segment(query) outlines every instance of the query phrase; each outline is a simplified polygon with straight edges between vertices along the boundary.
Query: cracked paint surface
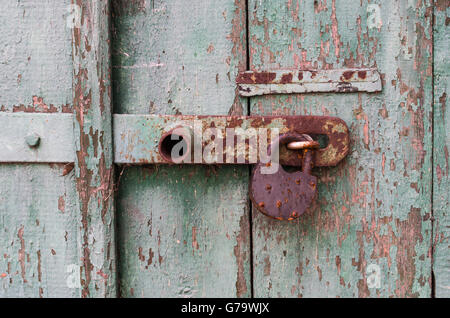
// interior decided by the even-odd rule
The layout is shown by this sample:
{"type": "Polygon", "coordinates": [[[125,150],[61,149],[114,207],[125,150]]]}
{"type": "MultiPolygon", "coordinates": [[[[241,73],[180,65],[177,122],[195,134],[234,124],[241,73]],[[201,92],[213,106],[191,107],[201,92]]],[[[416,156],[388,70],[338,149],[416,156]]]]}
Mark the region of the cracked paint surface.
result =
{"type": "Polygon", "coordinates": [[[338,94],[284,95],[251,98],[251,114],[308,114],[337,116],[345,120],[350,129],[350,154],[337,168],[317,169],[319,194],[312,208],[298,221],[288,224],[270,220],[258,214],[253,214],[255,296],[312,297],[431,297],[431,192],[432,80],[432,5],[428,0],[409,4],[405,2],[299,1],[259,2],[249,1],[250,64],[251,70],[298,68],[326,69],[378,67],[383,83],[383,92],[374,94],[338,94]],[[372,285],[370,280],[374,266],[379,269],[380,285],[372,285]],[[267,274],[269,267],[278,269],[267,274]]]}
{"type": "MultiPolygon", "coordinates": [[[[127,167],[121,179],[117,202],[118,226],[118,241],[121,295],[125,297],[248,297],[251,293],[250,268],[250,234],[247,196],[248,166],[145,166],[127,167]]],[[[245,20],[246,21],[245,1],[152,1],[145,2],[116,0],[113,6],[113,49],[114,112],[119,114],[198,115],[245,115],[247,103],[238,96],[235,78],[246,66],[245,20]]],[[[159,138],[155,138],[158,146],[159,138]]]]}
{"type": "Polygon", "coordinates": [[[81,221],[80,227],[81,243],[81,297],[116,297],[116,274],[114,232],[114,178],[112,144],[112,126],[110,76],[109,23],[109,1],[95,2],[77,0],[73,3],[80,8],[81,19],[80,26],[72,29],[73,67],[74,78],[73,85],[74,133],[76,157],[75,162],[75,182],[78,195],[78,205],[81,221]]]}
{"type": "MultiPolygon", "coordinates": [[[[326,115],[344,118],[350,130],[350,154],[338,167],[317,169],[319,195],[311,210],[294,223],[275,222],[253,211],[251,226],[247,194],[248,168],[233,166],[122,167],[117,203],[119,271],[114,267],[112,169],[109,140],[110,86],[106,64],[90,64],[92,53],[105,58],[103,43],[92,40],[89,26],[99,15],[107,13],[100,7],[85,13],[80,33],[75,33],[74,50],[86,55],[72,59],[72,31],[66,27],[67,8],[72,1],[26,1],[7,1],[0,16],[9,22],[0,26],[6,45],[0,48],[0,91],[0,112],[76,112],[77,168],[69,164],[0,164],[0,172],[0,297],[45,297],[116,296],[115,273],[119,276],[122,297],[167,296],[177,297],[224,296],[253,296],[321,297],[430,297],[432,269],[438,297],[448,297],[448,170],[448,109],[447,105],[449,11],[447,1],[413,1],[346,1],[324,0],[248,1],[250,70],[259,71],[274,69],[378,68],[383,82],[383,92],[375,94],[283,95],[251,98],[251,115],[326,115]],[[370,280],[377,265],[381,284],[373,286],[370,280]],[[253,230],[253,250],[250,254],[250,234],[253,230]],[[432,93],[433,61],[435,75],[432,93]],[[73,91],[72,76],[77,75],[73,91]],[[249,268],[252,254],[254,268],[249,268]]],[[[238,96],[236,77],[246,69],[246,7],[244,1],[190,1],[188,11],[184,1],[113,1],[112,6],[112,75],[115,112],[125,114],[218,114],[247,115],[246,100],[238,96]]]]}

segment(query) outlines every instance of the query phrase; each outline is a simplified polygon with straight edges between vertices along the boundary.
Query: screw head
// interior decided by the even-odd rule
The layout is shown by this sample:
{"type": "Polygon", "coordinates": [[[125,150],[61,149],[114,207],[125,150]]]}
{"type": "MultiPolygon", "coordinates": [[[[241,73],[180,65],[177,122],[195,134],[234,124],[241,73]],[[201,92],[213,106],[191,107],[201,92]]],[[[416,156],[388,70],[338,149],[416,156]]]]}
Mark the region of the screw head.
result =
{"type": "Polygon", "coordinates": [[[33,133],[26,136],[25,139],[26,142],[29,147],[33,148],[38,146],[40,142],[40,136],[35,133],[33,133]]]}

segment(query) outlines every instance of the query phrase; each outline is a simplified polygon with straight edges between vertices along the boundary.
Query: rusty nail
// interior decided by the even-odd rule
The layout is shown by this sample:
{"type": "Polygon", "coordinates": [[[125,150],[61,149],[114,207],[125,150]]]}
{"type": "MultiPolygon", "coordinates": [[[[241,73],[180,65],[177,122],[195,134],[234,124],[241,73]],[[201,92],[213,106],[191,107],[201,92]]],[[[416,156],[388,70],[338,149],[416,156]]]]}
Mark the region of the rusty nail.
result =
{"type": "Polygon", "coordinates": [[[38,146],[40,142],[40,136],[35,133],[34,133],[27,135],[25,138],[25,140],[27,144],[30,148],[33,148],[38,146]]]}

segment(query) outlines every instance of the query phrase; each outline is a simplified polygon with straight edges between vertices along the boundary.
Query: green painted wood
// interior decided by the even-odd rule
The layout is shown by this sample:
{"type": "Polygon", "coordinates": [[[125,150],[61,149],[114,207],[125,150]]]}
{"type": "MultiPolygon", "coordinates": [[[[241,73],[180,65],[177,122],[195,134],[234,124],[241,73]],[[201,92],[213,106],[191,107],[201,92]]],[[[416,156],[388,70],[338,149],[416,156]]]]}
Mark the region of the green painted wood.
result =
{"type": "Polygon", "coordinates": [[[309,212],[296,222],[283,223],[253,212],[254,291],[256,297],[431,297],[431,230],[432,86],[432,7],[429,1],[294,1],[267,1],[249,0],[249,24],[250,68],[256,70],[283,68],[310,68],[325,69],[347,67],[377,67],[382,75],[384,92],[377,94],[341,94],[280,95],[251,98],[251,114],[306,114],[338,116],[346,121],[351,131],[351,148],[348,158],[335,168],[316,169],[312,172],[319,177],[318,196],[309,212]]]}
{"type": "MultiPolygon", "coordinates": [[[[317,202],[304,218],[291,224],[269,220],[252,209],[253,230],[251,228],[247,195],[248,167],[236,166],[152,166],[119,168],[118,219],[119,268],[115,269],[112,149],[111,144],[111,98],[109,94],[108,1],[0,1],[2,45],[0,49],[0,113],[19,112],[74,113],[78,168],[71,172],[69,164],[0,164],[0,297],[43,297],[116,296],[115,273],[119,274],[122,297],[158,296],[192,297],[211,296],[250,296],[253,283],[254,296],[425,297],[432,295],[431,277],[434,273],[436,297],[449,297],[448,236],[448,124],[447,95],[448,69],[448,9],[445,1],[426,2],[404,1],[270,1],[249,0],[250,67],[256,70],[292,67],[301,68],[376,67],[381,71],[384,86],[382,94],[318,94],[257,97],[251,99],[251,114],[324,114],[342,117],[351,129],[352,149],[348,158],[336,168],[315,169],[320,179],[317,202]],[[81,25],[72,30],[73,21],[77,26],[76,5],[83,5],[81,25]],[[380,286],[372,286],[376,268],[380,269],[380,286]],[[254,268],[250,268],[250,239],[252,234],[254,268]]],[[[246,70],[245,1],[135,1],[115,0],[111,3],[113,10],[113,70],[115,111],[124,114],[244,114],[246,102],[237,97],[234,80],[238,71],[246,70]]]]}
{"type": "Polygon", "coordinates": [[[1,253],[0,262],[0,297],[80,297],[79,289],[74,281],[78,276],[75,269],[79,268],[78,240],[77,236],[78,228],[78,219],[75,206],[76,194],[73,182],[73,173],[63,176],[64,165],[24,165],[2,164],[0,168],[0,178],[1,182],[0,195],[0,249],[1,253]]]}
{"type": "MultiPolygon", "coordinates": [[[[248,297],[251,291],[250,272],[250,238],[247,193],[248,167],[163,166],[125,168],[121,177],[117,202],[120,291],[122,297],[248,297]]],[[[244,1],[219,0],[215,1],[133,1],[117,0],[112,2],[113,14],[112,44],[113,48],[114,113],[141,114],[243,114],[242,104],[236,94],[235,79],[239,71],[245,70],[245,25],[246,17],[244,1]]]]}
{"type": "Polygon", "coordinates": [[[0,0],[1,8],[0,17],[3,22],[0,26],[3,44],[0,48],[0,111],[20,111],[43,112],[69,111],[69,106],[72,102],[72,86],[71,31],[67,26],[67,21],[70,16],[70,0],[57,1],[51,0],[36,1],[30,0],[21,1],[15,0],[0,0]]]}
{"type": "Polygon", "coordinates": [[[73,64],[73,91],[75,162],[75,182],[78,196],[77,207],[81,221],[80,231],[82,263],[81,274],[82,297],[113,297],[117,296],[116,281],[116,268],[114,226],[114,172],[112,138],[111,75],[109,26],[110,4],[107,0],[101,1],[77,0],[74,5],[78,8],[79,16],[79,23],[74,25],[72,36],[73,64]]]}
{"type": "MultiPolygon", "coordinates": [[[[30,164],[13,164],[1,163],[0,168],[0,297],[79,297],[80,292],[73,280],[76,276],[76,268],[79,264],[78,243],[78,217],[75,207],[75,186],[73,182],[73,173],[68,173],[66,165],[30,164]]],[[[71,46],[71,30],[66,27],[67,9],[71,1],[60,1],[46,0],[37,2],[32,0],[20,1],[0,0],[0,21],[0,30],[2,41],[0,48],[0,114],[25,111],[30,112],[67,112],[72,101],[71,73],[72,69],[71,46]]],[[[22,125],[23,130],[27,130],[27,125],[22,125]]]]}
{"type": "Polygon", "coordinates": [[[434,250],[433,269],[435,280],[435,297],[450,298],[450,258],[449,253],[450,219],[449,193],[450,185],[449,171],[450,125],[450,112],[447,107],[448,99],[448,85],[450,78],[450,61],[449,57],[450,47],[450,39],[448,26],[450,17],[450,9],[447,1],[437,1],[434,10],[435,17],[434,24],[434,109],[433,174],[433,215],[435,220],[434,225],[433,241],[435,245],[434,250]]]}
{"type": "Polygon", "coordinates": [[[61,163],[74,162],[73,139],[73,116],[69,114],[26,113],[20,112],[13,113],[5,112],[0,112],[0,162],[13,163],[20,162],[61,163]],[[26,139],[31,136],[39,137],[39,142],[37,146],[31,148],[26,139]]]}

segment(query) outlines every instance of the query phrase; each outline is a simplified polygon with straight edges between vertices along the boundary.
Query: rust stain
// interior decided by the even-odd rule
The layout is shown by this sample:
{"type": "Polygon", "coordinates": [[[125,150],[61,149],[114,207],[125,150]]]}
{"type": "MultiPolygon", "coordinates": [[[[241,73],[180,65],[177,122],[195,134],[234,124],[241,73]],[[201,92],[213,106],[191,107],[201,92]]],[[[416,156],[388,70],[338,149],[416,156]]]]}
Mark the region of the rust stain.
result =
{"type": "Polygon", "coordinates": [[[270,276],[271,266],[270,260],[270,256],[268,254],[264,259],[264,275],[266,276],[270,276]]]}
{"type": "Polygon", "coordinates": [[[18,253],[20,266],[21,268],[21,275],[24,283],[27,283],[27,279],[25,277],[26,273],[25,264],[25,242],[23,237],[24,231],[24,226],[21,226],[21,227],[18,232],[18,239],[19,237],[21,247],[20,248],[18,253]]]}
{"type": "Polygon", "coordinates": [[[145,257],[142,253],[143,250],[142,247],[139,247],[138,250],[138,256],[139,260],[143,262],[144,260],[145,262],[145,257]]]}
{"type": "MultiPolygon", "coordinates": [[[[270,83],[274,81],[276,77],[276,73],[272,72],[250,72],[252,73],[241,72],[236,79],[236,83],[239,84],[265,84],[270,83]]],[[[292,81],[292,74],[284,74],[286,75],[290,75],[290,80],[288,81],[292,81]]]]}
{"type": "Polygon", "coordinates": [[[407,219],[403,221],[396,219],[396,225],[401,236],[396,238],[395,242],[397,246],[397,253],[396,258],[399,277],[397,281],[395,293],[398,297],[417,297],[419,293],[412,293],[416,270],[415,258],[417,255],[415,249],[417,244],[423,240],[422,231],[422,222],[421,209],[417,208],[411,207],[410,212],[407,219]]]}
{"type": "Polygon", "coordinates": [[[74,163],[67,163],[69,164],[65,164],[62,172],[61,176],[65,176],[69,174],[74,168],[74,163]]]}
{"type": "MultiPolygon", "coordinates": [[[[102,115],[105,111],[105,98],[111,96],[110,86],[106,87],[105,82],[109,80],[108,75],[104,73],[104,68],[98,58],[94,64],[91,57],[94,47],[99,55],[108,53],[102,51],[92,43],[92,33],[102,31],[96,30],[91,30],[92,26],[90,21],[94,19],[93,15],[96,14],[90,4],[77,0],[77,4],[81,7],[81,28],[73,28],[72,35],[72,42],[74,65],[74,96],[73,103],[75,120],[79,127],[79,137],[77,141],[76,162],[78,169],[76,176],[76,188],[79,196],[82,230],[82,257],[84,278],[82,280],[82,297],[88,297],[91,292],[92,272],[95,268],[90,259],[91,253],[89,239],[90,221],[97,216],[89,215],[91,201],[96,201],[104,227],[111,225],[106,223],[106,215],[110,209],[110,202],[113,189],[112,180],[113,167],[106,164],[104,149],[103,131],[99,130],[92,125],[91,117],[95,116],[92,109],[93,101],[92,89],[98,89],[99,97],[99,110],[102,115]],[[90,71],[98,73],[98,86],[92,86],[89,80],[90,71]],[[96,162],[96,167],[91,168],[91,161],[96,162]]],[[[104,250],[105,255],[109,252],[104,250]]],[[[130,3],[131,6],[137,2],[130,3]]]]}
{"type": "MultiPolygon", "coordinates": [[[[46,104],[43,99],[43,97],[33,96],[32,99],[32,103],[29,105],[19,104],[21,105],[12,105],[12,112],[40,113],[72,113],[73,109],[72,105],[67,104],[63,104],[58,107],[53,104],[46,104]]],[[[6,112],[6,107],[2,104],[0,111],[6,112]]]]}
{"type": "Polygon", "coordinates": [[[41,254],[40,250],[37,251],[38,265],[37,264],[38,272],[38,281],[41,282],[42,275],[41,266],[41,254]]]}
{"type": "Polygon", "coordinates": [[[150,247],[149,251],[149,255],[148,262],[147,261],[148,266],[152,264],[154,255],[154,253],[150,247]]]}
{"type": "Polygon", "coordinates": [[[63,214],[65,211],[65,203],[64,196],[60,196],[58,200],[58,208],[63,214]]]}
{"type": "Polygon", "coordinates": [[[206,51],[208,52],[206,53],[210,53],[209,54],[213,52],[214,50],[214,45],[211,43],[210,43],[206,51]]]}
{"type": "Polygon", "coordinates": [[[234,248],[234,254],[236,258],[237,267],[238,267],[236,283],[236,297],[241,297],[245,295],[248,291],[246,278],[245,275],[245,265],[249,257],[247,249],[248,242],[248,238],[250,234],[248,220],[248,218],[245,214],[241,216],[240,223],[240,231],[236,238],[236,244],[234,248]]]}
{"type": "Polygon", "coordinates": [[[347,81],[351,80],[355,72],[356,71],[346,71],[342,73],[342,75],[341,80],[346,81],[347,81]]]}
{"type": "Polygon", "coordinates": [[[197,241],[197,229],[194,225],[192,228],[192,244],[193,250],[197,249],[197,250],[199,249],[199,245],[197,241]]]}
{"type": "Polygon", "coordinates": [[[332,27],[331,26],[332,32],[332,36],[335,48],[335,55],[338,60],[339,60],[340,54],[340,36],[338,32],[338,23],[336,15],[336,0],[332,0],[332,11],[331,15],[332,27]]]}
{"type": "Polygon", "coordinates": [[[317,269],[319,281],[323,280],[322,279],[322,271],[319,266],[316,266],[316,271],[317,269]]]}
{"type": "MultiPolygon", "coordinates": [[[[248,40],[244,34],[246,29],[247,14],[245,1],[235,0],[234,5],[235,8],[232,14],[231,29],[231,33],[227,37],[233,44],[231,51],[232,56],[234,61],[237,61],[237,70],[240,72],[245,71],[247,67],[246,55],[247,51],[247,44],[246,46],[248,40]]],[[[242,115],[244,112],[244,108],[239,97],[239,85],[235,89],[235,96],[232,107],[230,107],[229,114],[238,115],[242,115]]],[[[231,56],[228,56],[227,60],[227,64],[230,65],[231,63],[231,56]]]]}
{"type": "Polygon", "coordinates": [[[293,74],[291,73],[286,73],[288,74],[283,74],[280,82],[281,84],[285,84],[290,83],[292,82],[293,74]]]}
{"type": "Polygon", "coordinates": [[[434,3],[438,11],[446,11],[449,7],[450,5],[448,0],[436,0],[434,3]]]}

